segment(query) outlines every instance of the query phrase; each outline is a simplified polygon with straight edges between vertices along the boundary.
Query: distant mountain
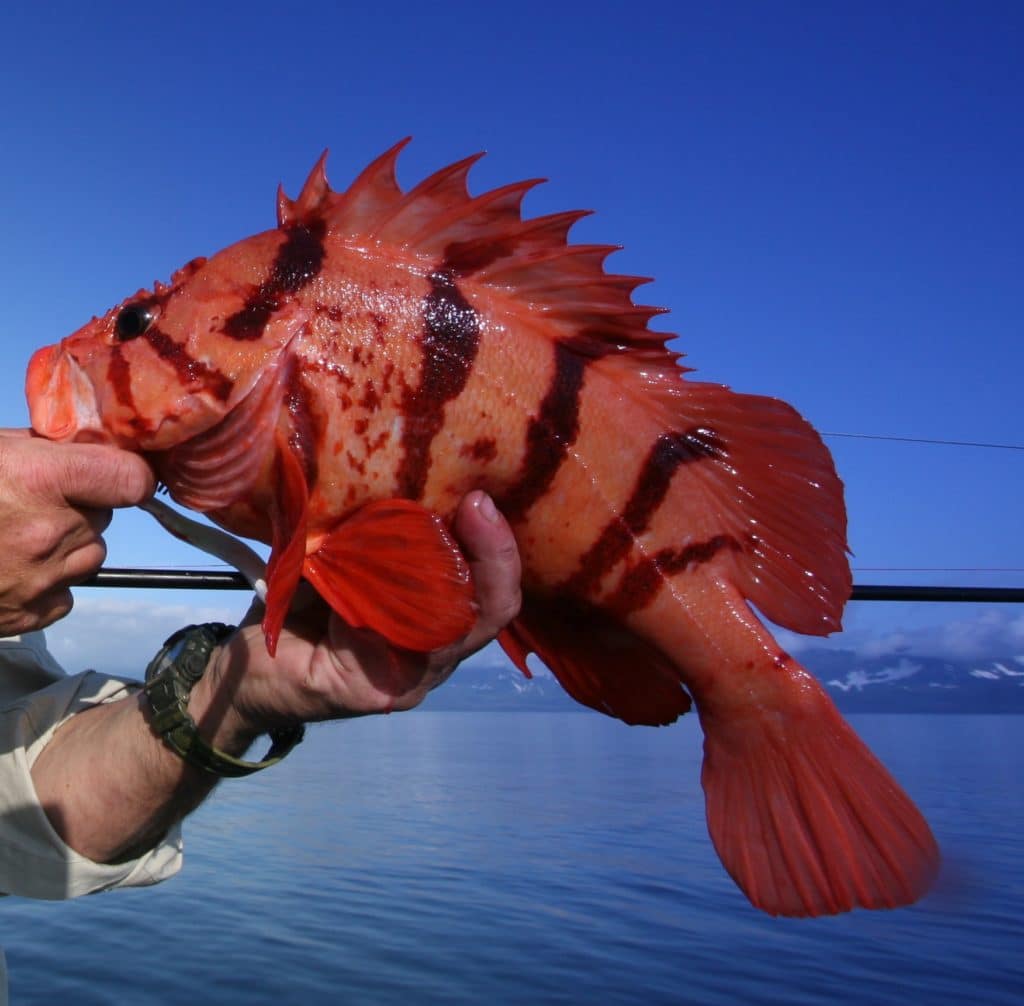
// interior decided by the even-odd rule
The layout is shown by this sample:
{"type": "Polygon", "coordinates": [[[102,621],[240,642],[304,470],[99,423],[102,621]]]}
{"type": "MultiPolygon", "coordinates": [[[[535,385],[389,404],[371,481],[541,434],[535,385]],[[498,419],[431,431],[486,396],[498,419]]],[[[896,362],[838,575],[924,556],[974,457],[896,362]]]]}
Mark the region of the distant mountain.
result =
{"type": "Polygon", "coordinates": [[[841,710],[848,712],[1024,713],[1024,656],[980,661],[955,660],[906,654],[867,658],[849,652],[817,650],[801,654],[807,666],[819,677],[841,710]]]}
{"type": "Polygon", "coordinates": [[[569,697],[555,679],[545,672],[539,673],[528,679],[509,663],[478,666],[470,664],[462,667],[441,687],[432,692],[424,703],[422,708],[440,711],[547,711],[552,712],[591,711],[569,697]]]}
{"type": "MultiPolygon", "coordinates": [[[[800,653],[801,662],[820,679],[840,709],[845,712],[1024,713],[1024,656],[979,661],[953,660],[906,653],[881,657],[865,657],[849,651],[819,649],[800,653]]],[[[423,708],[450,711],[589,711],[567,696],[555,679],[542,672],[527,680],[510,664],[493,664],[482,666],[466,665],[429,697],[423,708]]]]}

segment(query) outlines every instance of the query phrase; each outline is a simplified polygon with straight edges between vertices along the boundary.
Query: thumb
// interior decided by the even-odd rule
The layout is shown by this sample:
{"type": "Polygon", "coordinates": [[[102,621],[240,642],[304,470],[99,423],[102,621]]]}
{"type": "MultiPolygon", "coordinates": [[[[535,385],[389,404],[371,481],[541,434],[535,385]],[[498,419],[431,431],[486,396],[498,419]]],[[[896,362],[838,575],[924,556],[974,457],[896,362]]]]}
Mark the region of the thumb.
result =
{"type": "Polygon", "coordinates": [[[467,654],[482,646],[507,625],[518,613],[521,601],[520,581],[521,573],[520,557],[512,530],[486,494],[481,491],[473,491],[463,499],[457,511],[453,531],[471,568],[479,612],[477,624],[462,645],[467,654]]]}

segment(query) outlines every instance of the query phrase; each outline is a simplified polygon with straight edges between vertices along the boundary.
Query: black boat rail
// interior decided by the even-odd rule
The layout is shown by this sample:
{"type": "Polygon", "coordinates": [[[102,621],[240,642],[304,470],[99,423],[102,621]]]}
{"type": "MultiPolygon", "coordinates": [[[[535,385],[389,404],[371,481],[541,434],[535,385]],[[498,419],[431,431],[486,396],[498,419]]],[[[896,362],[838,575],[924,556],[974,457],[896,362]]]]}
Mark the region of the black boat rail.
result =
{"type": "MultiPolygon", "coordinates": [[[[225,590],[250,590],[250,585],[242,574],[232,570],[181,570],[111,567],[102,569],[80,586],[99,587],[225,590]]],[[[857,584],[853,588],[851,601],[891,601],[997,603],[1024,603],[1024,587],[932,586],[857,584]]]]}

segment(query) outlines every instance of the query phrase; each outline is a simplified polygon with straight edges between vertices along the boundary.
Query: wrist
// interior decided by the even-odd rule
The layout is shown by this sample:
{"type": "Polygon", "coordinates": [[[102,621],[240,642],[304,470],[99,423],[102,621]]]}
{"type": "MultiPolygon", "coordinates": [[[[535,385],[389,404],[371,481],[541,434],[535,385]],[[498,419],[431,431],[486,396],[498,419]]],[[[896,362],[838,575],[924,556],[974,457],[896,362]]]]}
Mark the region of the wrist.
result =
{"type": "Polygon", "coordinates": [[[193,688],[189,697],[188,711],[195,722],[200,737],[209,745],[234,756],[241,756],[265,730],[258,726],[236,706],[230,680],[225,680],[222,663],[227,643],[218,646],[211,655],[206,672],[193,688]]]}

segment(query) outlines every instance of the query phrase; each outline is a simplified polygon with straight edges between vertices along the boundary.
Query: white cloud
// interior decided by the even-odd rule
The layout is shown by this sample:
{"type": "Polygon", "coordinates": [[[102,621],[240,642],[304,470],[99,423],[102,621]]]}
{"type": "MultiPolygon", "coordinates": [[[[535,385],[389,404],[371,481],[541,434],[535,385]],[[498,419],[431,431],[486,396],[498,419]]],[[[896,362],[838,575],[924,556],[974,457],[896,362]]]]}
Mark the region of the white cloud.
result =
{"type": "Polygon", "coordinates": [[[190,623],[210,621],[238,622],[248,606],[248,594],[231,597],[207,591],[190,593],[180,592],[153,597],[151,592],[107,591],[100,593],[98,588],[77,591],[75,606],[70,616],[46,629],[47,646],[64,668],[71,674],[89,668],[141,678],[146,665],[168,636],[177,629],[190,623]]]}
{"type": "MultiPolygon", "coordinates": [[[[1024,649],[1024,614],[1013,608],[989,608],[975,614],[956,617],[940,624],[920,627],[892,633],[875,641],[873,649],[877,655],[902,652],[959,659],[984,659],[1021,653],[1024,649]]],[[[864,647],[865,652],[872,647],[864,647]]]]}
{"type": "Polygon", "coordinates": [[[904,654],[966,660],[1012,659],[1024,663],[1024,613],[1016,606],[978,608],[956,604],[907,605],[902,609],[895,604],[883,613],[876,604],[864,604],[847,608],[844,631],[826,639],[802,636],[780,629],[772,630],[780,644],[795,656],[809,649],[824,648],[852,651],[865,658],[896,657],[904,654]]]}

